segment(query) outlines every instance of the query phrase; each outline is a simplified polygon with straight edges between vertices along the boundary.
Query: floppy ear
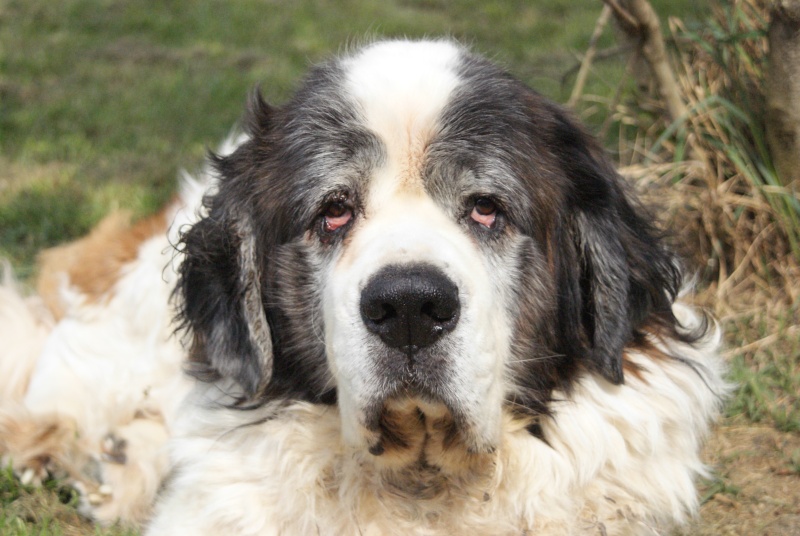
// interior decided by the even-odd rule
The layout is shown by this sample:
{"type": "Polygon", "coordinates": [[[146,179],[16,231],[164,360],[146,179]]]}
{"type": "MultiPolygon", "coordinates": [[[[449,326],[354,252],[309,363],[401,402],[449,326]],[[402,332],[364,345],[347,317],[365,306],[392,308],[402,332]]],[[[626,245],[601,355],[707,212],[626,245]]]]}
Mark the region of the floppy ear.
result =
{"type": "Polygon", "coordinates": [[[671,255],[662,244],[652,219],[636,204],[601,147],[562,111],[557,108],[551,136],[560,164],[568,179],[567,207],[565,221],[561,222],[557,250],[562,253],[557,266],[560,289],[566,289],[559,296],[559,332],[565,345],[564,352],[588,360],[587,365],[614,385],[624,382],[622,355],[624,348],[633,340],[642,324],[649,320],[667,323],[675,321],[670,308],[680,286],[680,273],[671,255]]]}
{"type": "Polygon", "coordinates": [[[180,313],[184,324],[190,328],[192,338],[190,354],[190,373],[206,381],[229,377],[237,381],[249,396],[263,390],[269,382],[272,372],[272,341],[262,301],[260,280],[261,273],[250,223],[242,217],[235,218],[220,208],[214,206],[210,215],[193,226],[182,238],[184,257],[180,270],[179,294],[182,299],[180,313]]]}
{"type": "Polygon", "coordinates": [[[255,90],[251,95],[245,124],[250,138],[231,155],[224,157],[211,157],[221,177],[218,193],[204,200],[209,209],[209,214],[189,229],[181,238],[183,260],[179,272],[180,277],[176,292],[179,298],[179,317],[192,335],[189,372],[200,379],[210,382],[225,376],[236,380],[247,395],[251,396],[264,390],[271,380],[273,369],[272,339],[264,307],[261,285],[265,255],[261,255],[250,215],[251,187],[249,176],[255,143],[251,140],[265,136],[269,128],[271,109],[255,90]]]}

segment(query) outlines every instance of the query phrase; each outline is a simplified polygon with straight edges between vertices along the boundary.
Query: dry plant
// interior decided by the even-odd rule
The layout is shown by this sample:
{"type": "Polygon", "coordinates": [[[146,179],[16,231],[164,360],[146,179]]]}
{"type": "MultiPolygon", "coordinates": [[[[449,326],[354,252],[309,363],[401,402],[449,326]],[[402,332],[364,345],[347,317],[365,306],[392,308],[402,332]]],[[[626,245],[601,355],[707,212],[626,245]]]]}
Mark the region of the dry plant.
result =
{"type": "Polygon", "coordinates": [[[677,19],[670,20],[671,37],[668,58],[686,111],[678,117],[669,111],[662,98],[663,88],[643,86],[633,71],[643,64],[634,51],[629,62],[630,76],[625,77],[610,104],[604,130],[616,126],[621,170],[664,216],[664,223],[697,276],[696,302],[713,310],[725,327],[731,380],[739,386],[727,407],[729,417],[768,423],[783,432],[800,432],[800,307],[800,202],[796,191],[800,184],[782,181],[774,166],[766,139],[767,30],[769,25],[767,0],[712,0],[713,18],[696,30],[677,19]]]}
{"type": "Polygon", "coordinates": [[[690,30],[678,19],[669,20],[674,43],[670,59],[687,113],[670,122],[656,91],[639,90],[629,105],[621,97],[614,101],[611,118],[619,128],[621,171],[634,180],[638,187],[668,215],[667,226],[674,231],[683,253],[693,261],[704,290],[699,298],[724,318],[766,316],[783,320],[800,295],[800,205],[794,184],[782,184],[771,162],[765,136],[764,88],[767,52],[767,4],[759,0],[736,0],[713,3],[713,20],[699,31],[690,30]]]}

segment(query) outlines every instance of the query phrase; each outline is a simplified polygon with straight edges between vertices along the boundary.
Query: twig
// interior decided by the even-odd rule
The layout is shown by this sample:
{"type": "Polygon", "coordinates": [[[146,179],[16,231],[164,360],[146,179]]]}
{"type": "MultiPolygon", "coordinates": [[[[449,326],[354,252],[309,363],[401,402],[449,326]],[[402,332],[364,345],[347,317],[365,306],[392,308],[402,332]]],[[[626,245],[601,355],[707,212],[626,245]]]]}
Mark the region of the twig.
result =
{"type": "Polygon", "coordinates": [[[609,106],[609,114],[605,119],[599,131],[598,135],[600,139],[605,139],[612,124],[617,107],[621,100],[624,86],[624,78],[626,78],[631,74],[635,62],[639,53],[638,50],[634,50],[627,63],[626,62],[625,72],[626,76],[620,81],[612,101],[609,106]]]}
{"type": "Polygon", "coordinates": [[[758,340],[743,346],[729,350],[723,353],[722,357],[727,359],[738,353],[742,353],[760,349],[765,346],[774,343],[782,337],[792,335],[800,329],[800,325],[792,325],[785,329],[762,338],[758,340]]]}
{"type": "Polygon", "coordinates": [[[640,24],[638,20],[626,10],[615,0],[603,0],[604,4],[613,10],[615,16],[620,23],[624,28],[626,32],[630,34],[638,32],[638,29],[640,24]]]}
{"type": "Polygon", "coordinates": [[[650,4],[647,0],[626,0],[623,7],[615,0],[603,0],[606,5],[610,6],[621,27],[629,37],[638,41],[641,54],[647,62],[659,92],[666,105],[669,118],[674,121],[687,116],[687,108],[681,97],[679,88],[667,58],[666,48],[658,17],[650,4]]]}
{"type": "Polygon", "coordinates": [[[758,248],[769,232],[774,226],[774,224],[770,224],[763,228],[752,242],[747,251],[744,257],[738,264],[733,273],[724,280],[720,282],[717,292],[719,300],[723,297],[737,280],[740,275],[746,271],[751,260],[758,250],[758,248]]]}
{"type": "MultiPolygon", "coordinates": [[[[594,62],[597,62],[608,59],[630,52],[634,48],[629,44],[623,44],[597,50],[594,56],[594,62]]],[[[566,85],[568,79],[579,71],[583,64],[583,60],[578,61],[563,73],[560,80],[562,87],[566,85]]]]}
{"type": "Polygon", "coordinates": [[[570,108],[574,108],[582,93],[590,69],[597,50],[597,43],[611,15],[611,7],[605,4],[598,18],[586,52],[583,59],[570,97],[567,104],[570,108]]]}

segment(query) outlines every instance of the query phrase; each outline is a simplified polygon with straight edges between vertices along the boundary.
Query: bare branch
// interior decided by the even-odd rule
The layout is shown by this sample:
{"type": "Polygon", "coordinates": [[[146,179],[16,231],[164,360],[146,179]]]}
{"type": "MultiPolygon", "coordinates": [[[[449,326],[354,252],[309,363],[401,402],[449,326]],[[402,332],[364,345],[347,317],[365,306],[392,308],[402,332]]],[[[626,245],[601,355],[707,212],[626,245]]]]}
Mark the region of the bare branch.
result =
{"type": "Polygon", "coordinates": [[[680,95],[680,91],[669,63],[658,17],[650,4],[647,0],[603,0],[605,4],[610,6],[622,29],[633,39],[637,40],[639,48],[649,67],[658,91],[666,106],[668,115],[673,121],[687,115],[687,109],[680,95]]]}
{"type": "Polygon", "coordinates": [[[597,50],[597,43],[611,15],[611,7],[607,4],[605,4],[597,21],[586,52],[582,61],[571,95],[567,104],[570,107],[574,107],[581,95],[590,69],[597,50]]]}
{"type": "Polygon", "coordinates": [[[638,32],[640,22],[617,2],[617,0],[602,0],[604,4],[612,10],[617,20],[623,28],[626,33],[631,34],[638,32]]]}

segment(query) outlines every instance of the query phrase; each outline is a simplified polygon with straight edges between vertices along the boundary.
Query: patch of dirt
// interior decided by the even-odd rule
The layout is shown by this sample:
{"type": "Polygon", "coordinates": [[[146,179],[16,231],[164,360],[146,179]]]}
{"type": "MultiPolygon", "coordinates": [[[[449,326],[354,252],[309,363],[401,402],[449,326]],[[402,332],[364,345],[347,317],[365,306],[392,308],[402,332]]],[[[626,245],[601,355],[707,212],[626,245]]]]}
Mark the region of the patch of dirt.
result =
{"type": "Polygon", "coordinates": [[[770,426],[727,424],[720,427],[709,439],[705,448],[705,459],[714,466],[719,480],[710,482],[700,488],[701,497],[709,497],[701,509],[699,518],[682,534],[686,536],[731,536],[735,535],[784,536],[800,535],[800,435],[780,432],[770,426]]]}

